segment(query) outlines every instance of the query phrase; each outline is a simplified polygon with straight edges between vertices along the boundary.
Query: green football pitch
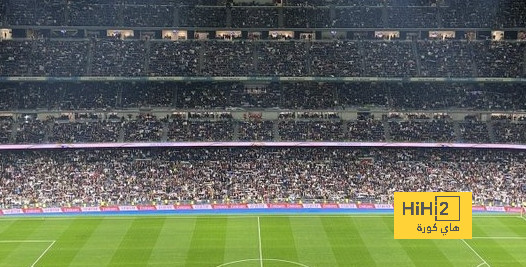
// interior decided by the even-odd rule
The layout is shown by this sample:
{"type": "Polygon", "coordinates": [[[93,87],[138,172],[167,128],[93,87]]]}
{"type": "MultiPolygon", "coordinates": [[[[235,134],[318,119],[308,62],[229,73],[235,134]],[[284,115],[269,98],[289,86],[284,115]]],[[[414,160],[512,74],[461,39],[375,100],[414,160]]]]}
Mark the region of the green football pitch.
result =
{"type": "Polygon", "coordinates": [[[212,266],[250,267],[273,266],[287,267],[298,266],[308,267],[319,266],[522,266],[526,266],[526,219],[518,216],[473,216],[473,240],[393,240],[393,215],[359,215],[341,214],[337,215],[218,215],[121,216],[33,217],[0,217],[0,266],[212,266]]]}

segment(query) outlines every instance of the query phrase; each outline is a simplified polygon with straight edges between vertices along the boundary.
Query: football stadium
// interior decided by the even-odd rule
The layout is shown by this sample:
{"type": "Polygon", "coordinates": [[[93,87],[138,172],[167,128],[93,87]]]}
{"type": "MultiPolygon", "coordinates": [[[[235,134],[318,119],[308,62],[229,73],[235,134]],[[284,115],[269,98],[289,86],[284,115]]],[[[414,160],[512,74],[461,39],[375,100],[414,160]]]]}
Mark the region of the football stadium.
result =
{"type": "Polygon", "coordinates": [[[0,266],[191,266],[202,267],[462,266],[473,267],[526,266],[526,0],[36,0],[0,0],[0,266]]]}

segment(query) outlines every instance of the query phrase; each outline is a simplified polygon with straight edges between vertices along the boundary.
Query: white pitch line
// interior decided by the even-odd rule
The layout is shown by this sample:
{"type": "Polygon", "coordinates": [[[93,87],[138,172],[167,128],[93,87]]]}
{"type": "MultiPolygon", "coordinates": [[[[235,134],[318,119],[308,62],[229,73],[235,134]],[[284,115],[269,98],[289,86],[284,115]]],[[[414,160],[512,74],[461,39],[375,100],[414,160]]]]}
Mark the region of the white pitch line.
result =
{"type": "Polygon", "coordinates": [[[105,216],[101,215],[97,215],[91,216],[92,215],[70,216],[66,215],[43,217],[0,217],[0,221],[38,220],[70,220],[73,218],[77,219],[90,220],[104,219],[105,220],[133,220],[137,217],[148,219],[155,219],[159,218],[166,219],[188,219],[211,218],[209,217],[218,218],[245,218],[268,217],[288,217],[311,218],[327,217],[330,218],[343,218],[348,217],[357,218],[393,218],[395,215],[372,215],[350,214],[343,214],[339,215],[335,214],[327,214],[311,215],[295,214],[289,213],[291,214],[256,214],[250,215],[228,214],[205,214],[201,215],[189,214],[177,214],[155,215],[144,215],[140,214],[127,216],[109,215],[105,216]]]}
{"type": "Polygon", "coordinates": [[[52,242],[44,251],[35,261],[30,267],[34,267],[38,262],[49,250],[55,243],[57,241],[52,241],[52,242]]]}
{"type": "Polygon", "coordinates": [[[503,237],[472,237],[472,239],[500,239],[504,240],[511,239],[517,239],[519,240],[526,239],[526,237],[518,237],[510,236],[506,237],[502,236],[503,237]]]}
{"type": "Polygon", "coordinates": [[[0,240],[0,243],[49,243],[54,242],[54,240],[0,240]]]}
{"type": "Polygon", "coordinates": [[[526,221],[526,218],[522,216],[519,216],[520,218],[526,221]]]}
{"type": "Polygon", "coordinates": [[[491,267],[487,262],[487,261],[482,258],[467,242],[463,239],[460,240],[473,252],[484,262],[480,264],[477,267],[481,266],[486,265],[489,267],[491,267]]]}
{"type": "MultiPolygon", "coordinates": [[[[314,215],[308,214],[307,215],[301,214],[265,214],[260,214],[247,215],[231,214],[204,214],[200,215],[192,214],[177,214],[155,215],[147,215],[141,214],[125,216],[111,215],[93,215],[67,216],[67,215],[43,217],[25,217],[21,216],[17,217],[1,217],[0,221],[39,220],[55,220],[59,221],[64,220],[71,220],[72,218],[86,220],[95,220],[99,219],[110,220],[133,220],[137,217],[149,219],[154,219],[161,218],[171,220],[184,219],[215,218],[227,218],[225,217],[236,219],[236,218],[275,217],[315,218],[323,217],[326,218],[392,218],[395,216],[391,214],[379,215],[355,214],[326,214],[322,213],[314,215]]],[[[473,215],[473,218],[481,219],[482,218],[512,218],[519,217],[521,216],[503,215],[473,215]]],[[[520,217],[525,220],[526,218],[520,217]]]]}
{"type": "Polygon", "coordinates": [[[263,263],[262,250],[261,238],[261,234],[260,219],[258,215],[257,219],[258,225],[258,232],[259,248],[259,253],[260,263],[260,267],[263,267],[263,263]]]}

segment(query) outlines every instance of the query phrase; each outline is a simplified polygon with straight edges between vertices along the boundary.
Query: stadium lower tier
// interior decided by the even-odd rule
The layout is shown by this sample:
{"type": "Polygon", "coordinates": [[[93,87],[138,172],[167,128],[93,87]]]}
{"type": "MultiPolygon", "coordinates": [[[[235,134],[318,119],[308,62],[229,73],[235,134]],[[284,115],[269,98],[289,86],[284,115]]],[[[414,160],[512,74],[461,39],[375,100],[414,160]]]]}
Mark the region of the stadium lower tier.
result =
{"type": "Polygon", "coordinates": [[[14,151],[0,151],[0,209],[23,206],[116,205],[187,202],[199,202],[207,200],[227,200],[235,202],[290,201],[309,200],[387,202],[392,201],[394,191],[473,191],[473,203],[486,203],[498,205],[517,205],[523,201],[526,189],[525,166],[526,151],[516,150],[462,149],[442,148],[438,149],[370,148],[279,147],[203,148],[105,149],[101,150],[73,149],[14,151]]]}

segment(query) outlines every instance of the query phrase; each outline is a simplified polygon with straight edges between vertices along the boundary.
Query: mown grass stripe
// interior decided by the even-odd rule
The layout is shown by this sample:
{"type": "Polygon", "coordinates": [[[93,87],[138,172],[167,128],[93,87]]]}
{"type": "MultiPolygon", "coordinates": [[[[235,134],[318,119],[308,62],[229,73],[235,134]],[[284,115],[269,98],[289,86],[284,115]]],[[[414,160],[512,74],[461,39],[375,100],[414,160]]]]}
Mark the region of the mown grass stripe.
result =
{"type": "Polygon", "coordinates": [[[53,241],[45,243],[40,242],[24,243],[21,245],[15,242],[11,243],[4,243],[0,244],[0,266],[22,266],[24,267],[31,266],[46,249],[46,248],[50,246],[53,241]]]}
{"type": "Polygon", "coordinates": [[[291,227],[298,255],[299,262],[311,266],[337,266],[338,263],[331,247],[324,227],[320,218],[303,218],[291,217],[290,220],[291,227]]]}
{"type": "Polygon", "coordinates": [[[260,217],[262,253],[265,259],[277,259],[286,260],[294,262],[299,262],[298,254],[289,217],[260,217]]]}
{"type": "Polygon", "coordinates": [[[177,217],[167,217],[158,238],[147,264],[155,266],[183,266],[186,258],[189,252],[191,242],[195,227],[196,219],[181,219],[177,217]]]}
{"type": "Polygon", "coordinates": [[[31,237],[35,232],[45,221],[41,219],[39,220],[26,220],[18,221],[9,225],[0,235],[0,240],[16,240],[33,239],[31,237]]]}
{"type": "Polygon", "coordinates": [[[187,258],[184,266],[216,266],[224,263],[224,256],[227,225],[227,218],[204,217],[196,220],[195,228],[187,258]]]}
{"type": "Polygon", "coordinates": [[[366,248],[377,266],[412,266],[414,265],[410,258],[397,240],[394,240],[394,236],[392,228],[394,224],[393,217],[386,217],[382,218],[351,218],[356,228],[356,230],[363,241],[366,248]]]}
{"type": "Polygon", "coordinates": [[[224,256],[224,261],[225,263],[239,260],[259,258],[259,242],[257,218],[242,218],[230,217],[227,221],[226,236],[224,256]]]}
{"type": "Polygon", "coordinates": [[[56,242],[53,247],[39,263],[43,265],[47,264],[51,266],[69,266],[79,251],[93,234],[93,233],[103,219],[95,220],[84,220],[81,218],[72,219],[72,222],[62,234],[56,239],[61,241],[60,242],[56,242]]]}
{"type": "Polygon", "coordinates": [[[375,265],[374,259],[372,257],[361,236],[360,236],[358,228],[352,219],[348,218],[323,218],[322,216],[321,221],[325,231],[328,241],[339,266],[352,266],[365,265],[370,266],[375,265]]]}
{"type": "MultiPolygon", "coordinates": [[[[131,217],[127,220],[119,220],[119,221],[103,219],[95,230],[91,236],[78,252],[70,266],[86,266],[87,264],[93,266],[108,266],[120,244],[136,217],[131,217]]],[[[56,241],[61,243],[61,240],[56,241]]]]}
{"type": "Polygon", "coordinates": [[[6,221],[0,220],[0,238],[2,238],[3,234],[7,231],[5,230],[9,230],[9,226],[10,227],[18,221],[19,220],[12,220],[6,221]]]}
{"type": "MultiPolygon", "coordinates": [[[[476,239],[466,240],[491,266],[521,266],[526,264],[526,244],[525,240],[520,240],[476,239]]],[[[503,218],[499,219],[495,218],[487,218],[489,219],[483,222],[478,222],[473,224],[473,232],[477,232],[481,236],[501,236],[518,234],[519,235],[526,235],[526,228],[521,232],[516,232],[505,226],[509,223],[513,224],[517,220],[511,220],[511,218],[503,218]]]]}
{"type": "Polygon", "coordinates": [[[110,262],[110,266],[145,266],[150,258],[151,252],[155,244],[166,219],[137,218],[133,221],[126,234],[123,238],[118,248],[110,262]]]}
{"type": "MultiPolygon", "coordinates": [[[[12,243],[8,244],[6,243],[0,244],[1,248],[0,251],[0,266],[9,266],[14,264],[17,262],[21,255],[26,255],[26,257],[32,257],[34,253],[35,260],[38,256],[38,251],[42,252],[49,244],[40,244],[32,245],[34,244],[27,245],[21,242],[19,243],[12,243]],[[33,252],[27,252],[29,246],[29,250],[36,250],[33,252]]],[[[42,220],[34,220],[30,221],[17,221],[8,225],[0,235],[0,240],[19,240],[32,239],[31,237],[35,232],[45,222],[42,220]]],[[[32,262],[29,260],[28,265],[32,262]]]]}
{"type": "MultiPolygon", "coordinates": [[[[442,252],[432,240],[394,240],[399,243],[406,252],[406,254],[410,257],[412,262],[417,266],[431,266],[436,263],[440,262],[442,266],[452,266],[452,264],[449,260],[447,256],[442,252]]],[[[394,238],[394,220],[388,220],[384,219],[382,220],[387,227],[394,238]]]]}

